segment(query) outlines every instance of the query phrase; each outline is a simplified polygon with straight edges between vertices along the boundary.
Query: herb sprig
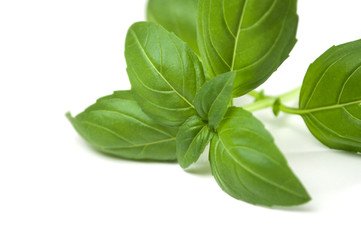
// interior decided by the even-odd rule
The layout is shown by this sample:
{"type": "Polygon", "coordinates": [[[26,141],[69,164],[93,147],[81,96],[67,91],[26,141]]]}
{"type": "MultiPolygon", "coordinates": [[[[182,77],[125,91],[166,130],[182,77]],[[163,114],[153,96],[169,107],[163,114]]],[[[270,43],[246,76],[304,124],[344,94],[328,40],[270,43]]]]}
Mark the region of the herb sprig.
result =
{"type": "Polygon", "coordinates": [[[147,11],[148,22],[137,22],[130,27],[126,38],[125,53],[128,74],[132,89],[127,91],[116,91],[112,95],[104,97],[75,117],[66,115],[80,135],[95,148],[103,152],[127,159],[167,161],[177,160],[182,168],[188,168],[195,162],[210,143],[209,161],[212,173],[220,187],[232,197],[255,205],[272,206],[289,206],[302,204],[310,201],[310,196],[288,165],[285,158],[274,142],[273,138],[260,121],[250,113],[271,106],[276,116],[281,112],[301,115],[313,135],[328,147],[356,152],[361,152],[361,40],[333,47],[320,56],[308,69],[302,87],[278,96],[269,96],[253,90],[269,78],[286,59],[295,44],[298,19],[296,8],[298,0],[231,0],[227,1],[211,0],[149,0],[147,11]],[[254,96],[254,103],[240,107],[233,106],[232,98],[246,95],[254,96]],[[286,107],[285,102],[299,95],[299,108],[286,107]]]}

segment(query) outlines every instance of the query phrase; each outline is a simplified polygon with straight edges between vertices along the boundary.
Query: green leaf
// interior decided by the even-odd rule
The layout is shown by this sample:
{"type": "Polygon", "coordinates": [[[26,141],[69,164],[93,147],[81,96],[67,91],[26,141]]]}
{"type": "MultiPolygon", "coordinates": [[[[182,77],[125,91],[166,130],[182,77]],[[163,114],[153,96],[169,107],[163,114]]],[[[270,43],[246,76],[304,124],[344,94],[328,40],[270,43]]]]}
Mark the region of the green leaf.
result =
{"type": "Polygon", "coordinates": [[[281,102],[280,98],[278,98],[274,101],[273,105],[272,110],[275,116],[278,116],[280,112],[280,108],[281,102]]]}
{"type": "Polygon", "coordinates": [[[288,56],[296,42],[296,34],[298,22],[298,17],[296,12],[297,4],[297,0],[230,0],[226,1],[212,0],[200,0],[198,12],[198,43],[202,60],[210,78],[229,71],[237,71],[233,95],[237,97],[242,95],[257,87],[270,77],[288,56]]]}
{"type": "Polygon", "coordinates": [[[168,32],[162,27],[153,23],[145,22],[138,22],[131,26],[127,34],[125,50],[125,54],[127,65],[127,69],[134,95],[144,112],[161,124],[172,126],[180,126],[187,119],[196,113],[193,103],[194,97],[205,81],[203,69],[201,64],[198,58],[188,45],[173,34],[168,32]]]}
{"type": "Polygon", "coordinates": [[[272,137],[264,127],[261,122],[252,116],[252,114],[240,108],[231,107],[223,120],[217,130],[218,134],[213,137],[210,148],[210,162],[213,175],[223,190],[235,198],[245,201],[252,204],[270,206],[276,205],[281,206],[299,205],[305,203],[311,199],[300,182],[290,169],[284,157],[276,146],[272,137]]]}
{"type": "Polygon", "coordinates": [[[148,20],[159,24],[169,31],[174,33],[180,38],[184,41],[188,43],[195,53],[199,53],[197,42],[197,33],[196,28],[197,10],[198,0],[149,0],[147,7],[147,18],[148,20]]]}
{"type": "Polygon", "coordinates": [[[229,104],[232,99],[232,92],[235,75],[235,72],[229,72],[216,77],[210,81],[206,82],[197,94],[195,98],[194,103],[196,110],[203,120],[208,121],[209,126],[214,129],[216,129],[226,112],[229,104]]]}
{"type": "Polygon", "coordinates": [[[158,124],[144,113],[139,106],[132,95],[131,91],[119,91],[111,95],[98,99],[97,102],[78,115],[74,119],[68,112],[67,116],[78,133],[91,145],[96,149],[102,152],[123,158],[143,160],[176,160],[176,144],[175,137],[177,132],[177,128],[166,127],[158,124]]]}
{"type": "Polygon", "coordinates": [[[303,114],[302,116],[312,134],[320,141],[327,146],[331,148],[357,152],[361,152],[361,51],[361,40],[358,40],[331,48],[322,55],[309,67],[303,83],[300,95],[300,102],[299,107],[303,114]]]}
{"type": "Polygon", "coordinates": [[[177,156],[179,164],[183,168],[187,168],[193,163],[197,161],[210,141],[213,135],[213,132],[209,130],[208,126],[197,116],[192,116],[180,127],[176,139],[177,156]]]}

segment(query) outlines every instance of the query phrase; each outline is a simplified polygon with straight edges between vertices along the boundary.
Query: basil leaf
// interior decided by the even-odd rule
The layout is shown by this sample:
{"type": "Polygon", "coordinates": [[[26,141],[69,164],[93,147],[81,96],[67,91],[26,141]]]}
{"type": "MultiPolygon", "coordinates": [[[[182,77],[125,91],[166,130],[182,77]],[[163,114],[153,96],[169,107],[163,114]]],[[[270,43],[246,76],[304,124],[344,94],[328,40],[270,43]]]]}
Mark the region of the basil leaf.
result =
{"type": "Polygon", "coordinates": [[[265,81],[282,63],[288,56],[296,42],[295,36],[297,31],[298,19],[296,11],[297,0],[231,0],[227,1],[211,0],[200,0],[198,12],[198,43],[202,60],[210,78],[229,71],[237,71],[233,95],[237,97],[242,95],[257,87],[265,81]]]}
{"type": "Polygon", "coordinates": [[[235,198],[245,201],[252,204],[270,206],[276,205],[283,206],[298,205],[306,202],[311,199],[300,182],[290,169],[284,157],[276,146],[272,137],[264,127],[261,122],[252,116],[252,114],[240,108],[231,107],[223,120],[217,130],[218,134],[213,137],[210,148],[210,162],[213,175],[223,190],[235,198]]]}
{"type": "Polygon", "coordinates": [[[320,141],[327,146],[331,148],[357,152],[361,152],[361,40],[359,40],[331,48],[322,55],[309,67],[303,83],[300,95],[300,102],[299,106],[304,113],[302,116],[311,133],[320,141]]]}
{"type": "Polygon", "coordinates": [[[216,129],[226,112],[229,104],[232,98],[232,92],[235,75],[235,72],[229,72],[216,77],[210,81],[206,82],[197,94],[195,98],[194,103],[196,109],[198,113],[204,120],[208,121],[209,126],[214,129],[216,129]]]}
{"type": "Polygon", "coordinates": [[[147,20],[157,23],[161,25],[170,32],[174,32],[177,36],[190,45],[194,52],[199,53],[197,42],[197,33],[196,28],[197,10],[198,0],[149,0],[147,7],[147,20]]]}
{"type": "Polygon", "coordinates": [[[192,163],[196,162],[212,138],[213,134],[208,128],[207,124],[206,124],[197,116],[192,116],[180,127],[176,139],[177,156],[179,164],[183,168],[188,168],[192,163]]]}
{"type": "Polygon", "coordinates": [[[153,23],[145,22],[138,22],[131,26],[126,37],[125,55],[128,68],[127,69],[134,95],[144,112],[161,124],[172,126],[178,126],[191,116],[195,114],[195,108],[192,103],[197,92],[201,87],[205,80],[202,66],[198,58],[188,45],[173,34],[168,32],[162,27],[153,23]]]}
{"type": "Polygon", "coordinates": [[[130,91],[119,91],[109,96],[98,99],[97,102],[78,115],[74,119],[68,112],[67,116],[78,133],[91,145],[96,149],[102,152],[123,158],[143,160],[176,160],[176,149],[175,136],[177,132],[177,128],[166,127],[156,123],[143,112],[135,100],[130,91]]]}

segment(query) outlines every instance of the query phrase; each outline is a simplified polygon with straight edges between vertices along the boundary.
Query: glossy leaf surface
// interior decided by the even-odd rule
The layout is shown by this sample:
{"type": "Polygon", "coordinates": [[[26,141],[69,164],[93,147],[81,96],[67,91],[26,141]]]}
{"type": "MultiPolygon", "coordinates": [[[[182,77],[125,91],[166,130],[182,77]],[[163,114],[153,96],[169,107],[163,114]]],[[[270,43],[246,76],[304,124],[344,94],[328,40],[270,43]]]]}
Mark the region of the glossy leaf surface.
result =
{"type": "Polygon", "coordinates": [[[214,129],[216,129],[226,112],[232,98],[232,92],[235,75],[235,72],[230,72],[218,76],[211,80],[205,83],[196,96],[194,102],[195,107],[199,115],[201,116],[203,120],[208,121],[209,126],[214,129]]]}
{"type": "Polygon", "coordinates": [[[312,134],[319,140],[326,145],[332,148],[358,152],[361,152],[361,40],[333,47],[322,55],[309,67],[303,83],[300,95],[300,108],[305,112],[302,116],[312,134]]]}
{"type": "Polygon", "coordinates": [[[149,0],[147,7],[147,19],[150,21],[155,22],[161,25],[170,32],[174,32],[179,38],[188,43],[193,50],[197,53],[199,52],[197,42],[196,22],[197,16],[197,10],[198,0],[149,0]]]}
{"type": "Polygon", "coordinates": [[[229,71],[237,71],[233,94],[236,98],[257,87],[265,81],[282,63],[289,55],[296,41],[295,37],[298,23],[298,17],[296,11],[297,0],[226,0],[222,1],[216,0],[200,0],[198,12],[198,43],[201,56],[210,78],[229,71]]]}
{"type": "Polygon", "coordinates": [[[191,116],[195,114],[195,108],[192,103],[197,92],[201,87],[205,80],[202,66],[196,55],[186,43],[182,41],[172,33],[170,33],[159,25],[147,22],[139,22],[132,25],[129,30],[126,39],[125,54],[127,65],[127,69],[132,88],[136,99],[142,108],[144,112],[161,124],[173,126],[178,126],[191,116]]]}
{"type": "Polygon", "coordinates": [[[123,158],[145,160],[176,160],[176,146],[175,137],[177,132],[176,128],[167,127],[157,124],[142,111],[130,91],[119,91],[109,96],[101,98],[94,104],[78,115],[74,119],[69,113],[67,116],[78,133],[91,145],[99,151],[123,158]]]}
{"type": "Polygon", "coordinates": [[[179,163],[182,168],[187,168],[193,163],[197,161],[210,141],[213,135],[213,132],[211,132],[206,124],[197,116],[192,116],[180,127],[176,138],[177,158],[179,163]]]}
{"type": "Polygon", "coordinates": [[[240,108],[231,107],[223,120],[217,130],[218,134],[214,136],[211,142],[210,153],[210,162],[213,175],[223,190],[235,198],[245,201],[252,204],[270,206],[276,205],[285,206],[303,204],[311,199],[302,185],[289,167],[284,157],[276,146],[272,137],[264,127],[261,122],[252,116],[252,114],[240,108]]]}

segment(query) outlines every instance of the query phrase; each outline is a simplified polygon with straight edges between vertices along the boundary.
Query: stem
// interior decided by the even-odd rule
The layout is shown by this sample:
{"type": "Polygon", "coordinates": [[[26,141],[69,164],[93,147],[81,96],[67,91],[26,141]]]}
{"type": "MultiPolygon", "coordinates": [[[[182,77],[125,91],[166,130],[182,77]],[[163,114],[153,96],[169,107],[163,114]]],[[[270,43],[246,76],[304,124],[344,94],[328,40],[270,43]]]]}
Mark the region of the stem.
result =
{"type": "MultiPolygon", "coordinates": [[[[297,88],[292,90],[281,95],[277,96],[265,96],[265,99],[257,101],[253,103],[243,106],[244,109],[249,111],[252,112],[260,110],[267,108],[272,107],[276,100],[278,99],[282,102],[286,102],[294,99],[298,97],[300,92],[301,87],[299,87],[297,88]]],[[[253,96],[252,94],[249,95],[253,96]]]]}
{"type": "Polygon", "coordinates": [[[303,114],[309,113],[310,111],[306,109],[301,109],[288,107],[282,104],[279,105],[279,110],[285,113],[292,114],[302,115],[303,114]]]}
{"type": "Polygon", "coordinates": [[[352,105],[361,104],[361,101],[359,100],[355,101],[349,102],[348,103],[338,104],[321,107],[316,108],[304,109],[300,109],[288,107],[282,104],[279,105],[279,110],[286,113],[290,114],[294,114],[301,115],[322,111],[335,109],[344,107],[352,105]]]}

